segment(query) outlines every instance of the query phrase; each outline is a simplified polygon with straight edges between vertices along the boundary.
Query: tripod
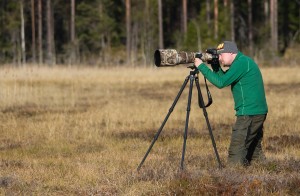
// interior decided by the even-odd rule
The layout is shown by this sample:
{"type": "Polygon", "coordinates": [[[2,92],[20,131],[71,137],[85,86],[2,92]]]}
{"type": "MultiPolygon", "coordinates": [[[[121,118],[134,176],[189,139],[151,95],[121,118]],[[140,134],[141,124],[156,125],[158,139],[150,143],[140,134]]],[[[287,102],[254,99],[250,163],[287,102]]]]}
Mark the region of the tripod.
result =
{"type": "Polygon", "coordinates": [[[163,128],[176,105],[182,93],[188,82],[189,80],[190,82],[188,98],[187,109],[185,125],[184,138],[182,152],[182,156],[181,160],[180,169],[183,170],[184,168],[184,162],[186,147],[186,143],[187,137],[188,127],[190,112],[192,96],[193,85],[194,81],[195,81],[198,93],[198,101],[199,107],[203,109],[203,113],[205,117],[210,136],[214,150],[219,166],[220,170],[222,167],[221,162],[219,156],[214,138],[208,117],[208,115],[206,109],[212,102],[212,99],[205,80],[206,88],[209,99],[209,101],[207,105],[204,104],[204,102],[201,91],[198,76],[199,71],[198,70],[195,66],[191,66],[187,68],[191,68],[192,70],[189,75],[185,78],[185,80],[170,109],[158,131],[155,135],[153,140],[146,153],[142,160],[137,169],[137,171],[139,171],[151,150],[159,136],[163,128]]]}

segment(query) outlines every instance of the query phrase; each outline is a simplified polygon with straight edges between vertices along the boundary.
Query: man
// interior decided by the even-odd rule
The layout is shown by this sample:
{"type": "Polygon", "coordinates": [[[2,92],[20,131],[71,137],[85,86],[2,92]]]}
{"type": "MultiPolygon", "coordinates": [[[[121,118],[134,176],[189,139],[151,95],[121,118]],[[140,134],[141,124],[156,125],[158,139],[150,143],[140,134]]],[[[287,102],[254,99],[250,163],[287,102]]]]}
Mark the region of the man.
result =
{"type": "Polygon", "coordinates": [[[238,164],[249,165],[251,160],[257,159],[261,160],[265,159],[261,144],[263,136],[263,125],[267,115],[268,109],[265,94],[262,76],[258,66],[250,57],[246,56],[241,52],[238,49],[235,43],[230,41],[225,41],[217,46],[217,52],[219,55],[220,64],[229,68],[225,73],[218,64],[218,67],[213,67],[213,71],[206,66],[201,59],[196,58],[194,64],[198,66],[198,70],[214,85],[220,89],[230,85],[234,100],[236,115],[236,121],[233,127],[228,155],[228,164],[238,164]]]}

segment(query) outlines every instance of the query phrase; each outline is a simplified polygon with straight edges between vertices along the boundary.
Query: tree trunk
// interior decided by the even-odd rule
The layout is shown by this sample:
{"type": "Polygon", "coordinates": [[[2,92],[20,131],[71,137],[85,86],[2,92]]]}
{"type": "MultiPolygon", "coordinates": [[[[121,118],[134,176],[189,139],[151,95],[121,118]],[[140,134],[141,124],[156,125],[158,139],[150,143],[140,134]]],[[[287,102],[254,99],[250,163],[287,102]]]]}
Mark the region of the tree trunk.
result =
{"type": "Polygon", "coordinates": [[[191,21],[194,25],[196,29],[197,35],[197,42],[198,50],[199,52],[202,50],[201,37],[201,33],[200,35],[201,30],[200,29],[201,25],[200,25],[195,21],[197,20],[191,20],[191,21]]]}
{"type": "Polygon", "coordinates": [[[252,28],[253,30],[252,25],[252,0],[248,0],[248,26],[249,30],[248,31],[249,47],[249,51],[251,56],[253,55],[253,32],[252,28]]]}
{"type": "Polygon", "coordinates": [[[214,39],[217,39],[218,37],[218,0],[214,0],[214,39]]]}
{"type": "Polygon", "coordinates": [[[48,65],[52,65],[52,47],[51,30],[51,7],[50,9],[51,0],[47,0],[46,10],[47,14],[47,63],[48,65]]]}
{"type": "Polygon", "coordinates": [[[75,63],[76,61],[76,51],[75,34],[75,0],[71,0],[71,23],[70,27],[71,26],[70,32],[71,36],[70,34],[71,40],[71,56],[70,63],[71,65],[75,63]]]}
{"type": "Polygon", "coordinates": [[[211,27],[210,29],[211,23],[211,0],[206,0],[206,21],[208,28],[209,26],[207,33],[209,37],[211,36],[212,32],[211,27]]]}
{"type": "Polygon", "coordinates": [[[149,0],[145,0],[145,5],[144,20],[144,24],[142,33],[141,42],[141,50],[142,58],[145,66],[146,64],[147,66],[147,36],[148,36],[147,32],[149,28],[148,29],[149,21],[149,15],[150,17],[149,10],[149,0]]]}
{"type": "Polygon", "coordinates": [[[206,0],[206,22],[208,25],[209,27],[211,22],[210,9],[210,0],[206,0]]]}
{"type": "Polygon", "coordinates": [[[26,56],[25,41],[25,32],[24,17],[23,2],[23,0],[21,0],[20,3],[21,20],[21,50],[22,66],[25,66],[26,62],[26,56]]]}
{"type": "Polygon", "coordinates": [[[184,34],[184,38],[186,36],[187,28],[187,0],[182,0],[182,6],[183,10],[182,19],[182,27],[183,25],[182,29],[184,34]]]}
{"type": "Polygon", "coordinates": [[[31,20],[32,26],[32,63],[34,63],[35,65],[36,61],[36,43],[35,28],[35,1],[33,0],[31,0],[31,18],[32,22],[31,20]]]}
{"type": "MultiPolygon", "coordinates": [[[[56,65],[56,51],[55,44],[54,29],[54,16],[53,12],[54,13],[52,4],[50,4],[51,18],[50,16],[51,26],[51,41],[52,45],[51,43],[52,48],[51,53],[52,51],[52,65],[56,65]]],[[[51,1],[52,3],[52,0],[51,1]]]]}
{"type": "Polygon", "coordinates": [[[157,18],[150,17],[158,10],[156,8],[152,8],[152,5],[150,0],[146,0],[146,7],[145,16],[146,28],[144,28],[145,34],[145,51],[146,61],[146,65],[153,63],[152,60],[153,54],[153,50],[157,48],[158,46],[159,40],[158,42],[159,36],[157,36],[157,18]],[[153,39],[155,36],[155,42],[153,39]]]}
{"type": "MultiPolygon", "coordinates": [[[[265,19],[269,18],[269,0],[264,0],[264,13],[265,19]]],[[[266,21],[268,21],[267,19],[266,21]]],[[[268,22],[267,23],[268,25],[268,22]]]]}
{"type": "Polygon", "coordinates": [[[126,0],[126,44],[127,60],[127,64],[131,64],[131,4],[130,0],[126,0]]]}
{"type": "Polygon", "coordinates": [[[162,14],[162,0],[158,0],[158,14],[159,30],[159,48],[164,48],[163,30],[163,26],[162,19],[163,15],[162,14]]]}
{"type": "Polygon", "coordinates": [[[131,52],[132,56],[131,57],[132,65],[135,65],[136,59],[137,61],[138,48],[139,36],[138,38],[139,32],[139,25],[137,21],[134,23],[133,24],[132,28],[131,33],[132,31],[131,36],[131,52]]]}
{"type": "Polygon", "coordinates": [[[230,16],[231,32],[231,40],[234,41],[235,41],[235,24],[234,20],[235,16],[235,11],[234,4],[233,0],[231,0],[230,3],[230,14],[231,12],[230,16]]]}
{"type": "Polygon", "coordinates": [[[46,8],[47,16],[47,64],[51,66],[52,66],[53,62],[52,45],[53,44],[52,41],[52,30],[51,13],[51,0],[47,0],[46,8]]]}
{"type": "Polygon", "coordinates": [[[42,65],[43,63],[43,55],[42,38],[42,0],[38,0],[38,42],[39,58],[39,65],[42,65]]]}
{"type": "Polygon", "coordinates": [[[274,52],[277,53],[278,51],[278,19],[277,4],[277,0],[270,0],[270,15],[271,33],[271,45],[274,52]]]}
{"type": "Polygon", "coordinates": [[[227,7],[228,3],[228,0],[224,0],[224,7],[227,7]]]}
{"type": "Polygon", "coordinates": [[[19,45],[20,41],[20,38],[19,33],[20,33],[18,29],[12,31],[11,41],[13,44],[13,64],[16,66],[20,66],[21,64],[21,59],[20,44],[19,45]]]}

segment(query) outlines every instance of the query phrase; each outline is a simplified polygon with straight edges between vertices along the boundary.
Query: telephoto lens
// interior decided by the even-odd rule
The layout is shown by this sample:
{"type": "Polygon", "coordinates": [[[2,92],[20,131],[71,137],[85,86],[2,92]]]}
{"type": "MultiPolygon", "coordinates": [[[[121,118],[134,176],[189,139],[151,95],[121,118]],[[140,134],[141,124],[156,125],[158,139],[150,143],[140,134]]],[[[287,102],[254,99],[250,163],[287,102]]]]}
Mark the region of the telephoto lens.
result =
{"type": "Polygon", "coordinates": [[[202,61],[210,63],[214,62],[218,62],[218,54],[213,51],[217,51],[213,49],[209,49],[205,52],[207,53],[191,52],[187,52],[183,51],[177,52],[177,50],[173,49],[159,49],[155,51],[154,56],[154,61],[156,66],[158,67],[162,67],[175,66],[181,64],[185,64],[194,63],[195,58],[200,58],[202,61]]]}
{"type": "Polygon", "coordinates": [[[195,58],[195,53],[193,52],[183,52],[185,51],[178,52],[174,49],[159,49],[155,51],[154,56],[155,65],[158,67],[162,67],[175,66],[180,64],[184,64],[193,63],[195,58]]]}

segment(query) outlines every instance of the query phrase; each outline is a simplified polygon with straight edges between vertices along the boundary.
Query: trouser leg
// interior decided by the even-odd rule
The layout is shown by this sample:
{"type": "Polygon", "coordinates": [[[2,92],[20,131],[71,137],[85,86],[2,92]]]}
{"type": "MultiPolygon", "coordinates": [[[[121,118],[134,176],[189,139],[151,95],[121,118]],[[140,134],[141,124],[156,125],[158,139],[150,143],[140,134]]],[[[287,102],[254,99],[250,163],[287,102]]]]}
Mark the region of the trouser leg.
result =
{"type": "Polygon", "coordinates": [[[264,157],[261,144],[263,136],[263,124],[265,120],[266,115],[258,115],[254,116],[238,116],[235,124],[232,131],[231,142],[229,148],[228,162],[235,164],[248,164],[252,159],[264,157]]]}
{"type": "Polygon", "coordinates": [[[228,153],[228,163],[231,164],[243,164],[244,161],[247,154],[247,152],[245,144],[246,139],[248,130],[248,126],[249,127],[251,122],[249,118],[246,116],[238,116],[232,130],[231,140],[228,153]]]}
{"type": "Polygon", "coordinates": [[[247,155],[246,157],[249,162],[252,160],[264,160],[265,158],[265,156],[262,149],[263,129],[263,125],[266,118],[266,115],[257,115],[252,117],[252,120],[249,135],[248,133],[249,140],[247,137],[246,145],[247,151],[247,155]]]}

